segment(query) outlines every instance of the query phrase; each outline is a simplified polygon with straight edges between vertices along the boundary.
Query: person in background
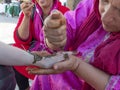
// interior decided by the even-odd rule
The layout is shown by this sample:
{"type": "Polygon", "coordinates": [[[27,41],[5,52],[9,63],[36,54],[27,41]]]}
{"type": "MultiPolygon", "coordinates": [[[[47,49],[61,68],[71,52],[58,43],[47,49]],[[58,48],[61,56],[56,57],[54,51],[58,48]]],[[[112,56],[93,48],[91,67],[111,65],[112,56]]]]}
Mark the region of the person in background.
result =
{"type": "MultiPolygon", "coordinates": [[[[21,13],[16,27],[14,32],[14,36],[15,42],[14,46],[18,47],[25,50],[34,51],[40,51],[45,50],[49,52],[53,52],[54,51],[50,50],[49,49],[44,42],[45,41],[43,27],[44,23],[43,23],[46,17],[50,14],[52,10],[56,9],[60,11],[64,14],[65,12],[69,10],[67,7],[60,5],[62,4],[58,1],[60,0],[37,0],[32,2],[27,1],[29,2],[24,1],[21,5],[22,13],[21,13]]],[[[29,85],[28,78],[33,79],[34,79],[34,75],[29,75],[26,70],[26,66],[14,66],[16,73],[16,78],[18,82],[17,82],[20,89],[21,90],[29,88],[29,85]]]]}
{"type": "MultiPolygon", "coordinates": [[[[0,43],[0,90],[15,90],[16,84],[15,75],[12,67],[10,67],[15,65],[19,66],[26,65],[26,66],[28,65],[41,66],[41,63],[38,62],[33,64],[33,61],[35,61],[35,57],[34,59],[35,56],[25,51],[15,47],[13,47],[9,45],[5,44],[1,42],[0,43]],[[19,58],[20,57],[22,58],[19,58]]],[[[33,52],[37,54],[41,52],[33,52]]],[[[44,55],[42,54],[42,52],[40,56],[44,55]]]]}
{"type": "MultiPolygon", "coordinates": [[[[37,69],[29,72],[29,73],[38,74],[55,74],[62,73],[69,70],[76,74],[78,78],[82,79],[86,82],[83,85],[83,86],[82,90],[119,90],[120,88],[120,83],[119,85],[120,79],[120,45],[120,25],[119,27],[120,19],[120,15],[119,17],[120,10],[119,12],[120,4],[120,0],[94,0],[95,3],[94,6],[98,6],[94,9],[96,10],[96,14],[98,14],[99,15],[93,18],[98,18],[101,25],[101,29],[106,31],[107,32],[106,36],[102,42],[97,47],[94,51],[94,56],[93,54],[92,58],[84,57],[84,54],[81,58],[71,55],[73,56],[69,56],[68,59],[58,63],[53,66],[53,69],[37,69]]],[[[90,44],[86,44],[86,47],[90,46],[88,45],[90,44]]],[[[88,32],[84,31],[82,31],[86,33],[88,32]]],[[[48,29],[50,30],[51,29],[52,31],[52,28],[48,29]]],[[[96,39],[98,38],[93,37],[96,39]]],[[[51,20],[51,18],[48,19],[51,20]]],[[[88,29],[91,30],[91,28],[88,29]]],[[[80,15],[79,13],[78,15],[80,15]]],[[[94,22],[93,20],[92,22],[94,22]]],[[[47,24],[47,22],[45,23],[47,24]]],[[[49,26],[45,26],[47,27],[49,26]]],[[[81,39],[83,39],[82,37],[81,39]]],[[[80,35],[79,36],[80,38],[80,35]]]]}

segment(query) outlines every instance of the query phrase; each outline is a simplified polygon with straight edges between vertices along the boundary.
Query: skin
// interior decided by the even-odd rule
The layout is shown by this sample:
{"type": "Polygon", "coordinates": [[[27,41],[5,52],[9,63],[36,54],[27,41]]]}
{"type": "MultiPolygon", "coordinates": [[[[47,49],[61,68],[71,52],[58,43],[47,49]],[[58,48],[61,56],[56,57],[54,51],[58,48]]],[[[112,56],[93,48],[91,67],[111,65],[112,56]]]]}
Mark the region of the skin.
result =
{"type": "MultiPolygon", "coordinates": [[[[21,39],[25,41],[26,40],[29,38],[29,30],[30,32],[29,27],[30,23],[29,20],[30,22],[30,17],[32,13],[32,8],[33,10],[34,3],[33,3],[29,1],[28,2],[24,2],[21,4],[21,8],[24,14],[24,17],[18,29],[18,34],[21,39]]],[[[43,20],[47,17],[52,6],[53,2],[53,0],[37,0],[37,2],[40,6],[42,8],[43,14],[43,20]]]]}
{"type": "Polygon", "coordinates": [[[100,11],[102,23],[105,30],[109,32],[119,32],[120,30],[120,24],[119,26],[120,20],[120,0],[100,0],[99,11],[100,11]]]}
{"type": "MultiPolygon", "coordinates": [[[[3,65],[16,66],[14,65],[19,66],[28,65],[26,66],[31,65],[40,66],[41,68],[41,63],[39,62],[37,62],[33,64],[34,58],[35,57],[31,54],[25,51],[15,47],[13,47],[4,43],[0,42],[0,51],[3,51],[1,52],[0,53],[0,65],[3,65]],[[18,56],[20,57],[22,58],[18,58],[18,56]]],[[[40,56],[43,56],[44,57],[49,55],[50,54],[44,51],[42,52],[37,51],[33,51],[35,52],[31,52],[40,56]]]]}
{"type": "Polygon", "coordinates": [[[65,37],[67,37],[66,32],[66,22],[65,18],[62,13],[56,10],[55,10],[51,12],[51,15],[50,15],[45,19],[44,24],[44,30],[45,34],[44,32],[46,39],[46,43],[48,46],[50,48],[54,50],[61,50],[63,48],[66,43],[67,38],[65,37]]]}
{"type": "Polygon", "coordinates": [[[41,6],[43,13],[43,19],[45,19],[48,15],[50,11],[51,7],[52,9],[53,1],[55,0],[39,0],[37,1],[40,6],[41,6]]]}
{"type": "MultiPolygon", "coordinates": [[[[110,76],[109,74],[104,72],[93,66],[88,63],[85,62],[81,59],[75,56],[71,55],[70,55],[68,59],[70,60],[66,60],[62,62],[57,63],[52,67],[54,68],[46,69],[29,68],[28,69],[29,73],[34,74],[55,74],[65,72],[65,71],[70,70],[76,74],[76,75],[84,80],[90,85],[97,90],[104,90],[109,80],[110,76]]],[[[101,16],[102,23],[105,30],[109,32],[119,32],[120,30],[120,24],[119,26],[120,20],[120,0],[98,0],[100,1],[99,5],[99,9],[101,16]]]]}

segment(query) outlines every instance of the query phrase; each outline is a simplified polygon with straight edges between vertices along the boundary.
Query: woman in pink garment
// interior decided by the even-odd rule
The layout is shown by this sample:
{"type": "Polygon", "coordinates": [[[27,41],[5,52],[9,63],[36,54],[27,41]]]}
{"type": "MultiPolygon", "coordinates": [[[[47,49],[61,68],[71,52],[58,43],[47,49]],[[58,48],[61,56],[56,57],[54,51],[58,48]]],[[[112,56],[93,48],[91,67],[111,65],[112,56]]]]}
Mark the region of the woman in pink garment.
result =
{"type": "MultiPolygon", "coordinates": [[[[54,74],[58,73],[62,73],[68,70],[69,70],[75,73],[78,77],[79,78],[84,80],[85,82],[82,89],[85,90],[119,90],[120,88],[120,24],[119,26],[120,20],[120,0],[94,0],[95,2],[95,6],[96,6],[100,6],[94,9],[97,11],[99,11],[101,18],[101,21],[100,21],[103,26],[103,28],[101,27],[102,31],[103,29],[108,32],[106,35],[106,36],[101,44],[97,46],[96,50],[95,48],[94,56],[95,57],[91,58],[86,57],[87,52],[82,59],[75,56],[71,55],[66,61],[58,63],[53,66],[53,69],[46,69],[34,70],[29,73],[42,74],[50,74],[50,73],[54,74]],[[83,59],[89,61],[90,59],[90,62],[83,61],[83,59]],[[99,2],[99,5],[98,4],[99,2]]],[[[84,44],[81,45],[84,47],[85,43],[84,44]]],[[[88,45],[88,43],[86,47],[90,46],[88,45]]],[[[93,37],[96,39],[98,38],[93,37]]],[[[48,42],[50,40],[49,38],[48,42]]],[[[100,17],[98,17],[99,18],[100,20],[100,17]]],[[[87,33],[86,30],[85,32],[87,33]]],[[[85,37],[84,35],[83,38],[85,37]]],[[[45,23],[47,24],[47,22],[45,23]]],[[[45,26],[47,27],[49,26],[45,26]]],[[[92,43],[91,41],[90,43],[92,43]]],[[[83,52],[84,54],[84,51],[83,52]]]]}
{"type": "MultiPolygon", "coordinates": [[[[55,14],[56,15],[57,11],[52,13],[49,17],[51,18],[47,18],[45,22],[45,27],[46,43],[49,47],[55,50],[59,50],[62,48],[64,48],[66,50],[76,50],[80,53],[77,55],[81,55],[88,58],[92,60],[93,53],[97,45],[101,42],[102,42],[106,34],[106,31],[103,30],[100,19],[98,11],[96,8],[98,8],[98,2],[94,2],[94,0],[83,0],[77,7],[75,10],[76,11],[71,11],[66,13],[65,16],[67,20],[67,34],[65,33],[59,32],[60,30],[62,31],[65,26],[64,25],[66,24],[63,24],[66,21],[61,22],[62,20],[57,20],[61,23],[55,23],[57,22],[56,18],[60,18],[63,16],[60,16],[60,12],[57,17],[54,17],[55,14]],[[51,23],[46,21],[52,18],[53,18],[53,16],[55,21],[56,22],[51,23]],[[62,23],[62,26],[60,27],[58,25],[62,23]],[[58,36],[54,38],[53,35],[54,35],[58,36]],[[52,29],[48,29],[51,27],[53,27],[52,29]],[[61,35],[61,34],[63,34],[62,38],[61,35]],[[67,39],[64,37],[67,36],[67,39]],[[55,33],[51,33],[54,31],[55,33]],[[49,43],[49,44],[47,43],[48,41],[49,43]],[[57,32],[58,30],[58,34],[57,32]],[[59,27],[59,30],[58,28],[59,27]],[[59,42],[56,42],[57,41],[59,42]]],[[[82,87],[82,83],[80,79],[72,72],[70,71],[68,71],[61,74],[51,75],[37,75],[34,80],[31,90],[70,90],[80,90],[82,87]]],[[[62,18],[63,19],[64,19],[64,17],[62,18]]]]}

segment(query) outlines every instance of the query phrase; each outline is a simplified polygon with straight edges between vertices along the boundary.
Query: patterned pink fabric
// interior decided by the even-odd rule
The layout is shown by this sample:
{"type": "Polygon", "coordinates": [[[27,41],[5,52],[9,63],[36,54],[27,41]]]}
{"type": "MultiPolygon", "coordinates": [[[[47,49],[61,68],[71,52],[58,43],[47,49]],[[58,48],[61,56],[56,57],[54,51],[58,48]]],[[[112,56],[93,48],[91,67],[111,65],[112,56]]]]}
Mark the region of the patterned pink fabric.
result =
{"type": "Polygon", "coordinates": [[[102,70],[111,75],[119,75],[120,73],[120,46],[119,48],[120,42],[120,33],[110,33],[110,35],[108,39],[103,42],[96,48],[94,56],[94,62],[92,64],[98,68],[102,70]]]}
{"type": "Polygon", "coordinates": [[[111,77],[108,84],[105,89],[106,90],[119,90],[120,88],[120,75],[116,75],[115,77],[114,75],[112,76],[111,77]]]}

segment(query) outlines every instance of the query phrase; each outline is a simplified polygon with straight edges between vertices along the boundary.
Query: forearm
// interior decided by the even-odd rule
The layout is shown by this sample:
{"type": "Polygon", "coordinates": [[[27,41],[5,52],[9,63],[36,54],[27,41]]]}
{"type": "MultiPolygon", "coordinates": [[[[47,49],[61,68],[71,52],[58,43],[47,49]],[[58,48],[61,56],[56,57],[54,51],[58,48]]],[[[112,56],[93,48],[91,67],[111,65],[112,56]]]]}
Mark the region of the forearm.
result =
{"type": "Polygon", "coordinates": [[[30,34],[29,29],[30,21],[30,17],[24,16],[24,17],[18,29],[18,33],[19,37],[23,40],[27,40],[29,37],[29,32],[30,34]]]}
{"type": "Polygon", "coordinates": [[[34,56],[20,49],[7,45],[1,42],[0,43],[0,64],[3,65],[31,65],[34,60],[34,56]]]}
{"type": "Polygon", "coordinates": [[[75,72],[75,73],[89,84],[94,88],[97,90],[104,90],[109,80],[110,76],[111,75],[109,75],[104,72],[100,70],[85,62],[81,61],[80,62],[80,63],[76,71],[75,72]]]}

